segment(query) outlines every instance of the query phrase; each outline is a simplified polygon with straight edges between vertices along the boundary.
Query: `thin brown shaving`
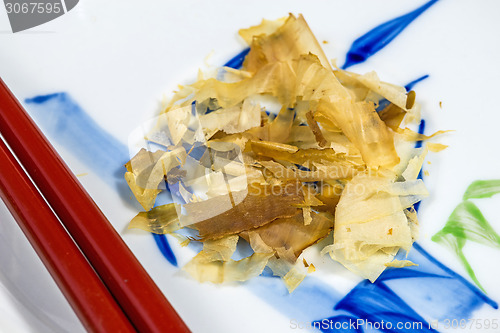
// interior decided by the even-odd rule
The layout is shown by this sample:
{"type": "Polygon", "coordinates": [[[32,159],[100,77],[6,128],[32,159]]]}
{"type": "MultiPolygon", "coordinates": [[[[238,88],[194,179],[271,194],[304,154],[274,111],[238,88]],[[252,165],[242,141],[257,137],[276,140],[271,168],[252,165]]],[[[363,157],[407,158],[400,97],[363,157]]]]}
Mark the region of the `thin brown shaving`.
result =
{"type": "MultiPolygon", "coordinates": [[[[272,186],[260,185],[255,183],[250,185],[248,194],[242,202],[230,209],[216,216],[194,224],[192,227],[198,230],[201,238],[205,240],[217,239],[228,235],[235,234],[262,226],[278,218],[292,217],[301,211],[294,206],[303,202],[303,197],[298,184],[294,183],[287,183],[282,185],[272,186]],[[260,207],[256,211],[255,207],[260,207]]],[[[204,210],[212,204],[207,201],[202,203],[192,203],[185,205],[191,214],[196,214],[196,210],[204,210]]]]}
{"type": "Polygon", "coordinates": [[[258,234],[261,240],[275,252],[280,248],[288,249],[292,250],[293,256],[292,264],[297,259],[304,249],[316,243],[329,234],[333,227],[333,221],[318,213],[311,212],[312,221],[306,226],[302,214],[298,214],[289,218],[280,218],[271,223],[253,230],[244,232],[239,235],[247,240],[250,240],[250,233],[258,234]]]}
{"type": "Polygon", "coordinates": [[[381,111],[378,113],[381,120],[390,128],[394,131],[398,131],[397,130],[400,126],[407,112],[403,109],[394,104],[391,103],[381,111]]]}
{"type": "Polygon", "coordinates": [[[327,142],[323,135],[321,130],[314,118],[312,111],[310,111],[306,113],[306,115],[307,123],[311,129],[315,137],[317,142],[320,147],[325,147],[327,144],[327,142]]]}
{"type": "Polygon", "coordinates": [[[321,163],[330,164],[336,164],[344,166],[348,169],[357,168],[356,164],[359,161],[356,159],[341,153],[337,153],[332,149],[325,149],[321,150],[315,149],[298,149],[297,147],[274,143],[273,142],[257,141],[250,141],[250,147],[253,152],[260,156],[270,157],[276,160],[281,160],[310,167],[313,161],[317,161],[321,163]]]}

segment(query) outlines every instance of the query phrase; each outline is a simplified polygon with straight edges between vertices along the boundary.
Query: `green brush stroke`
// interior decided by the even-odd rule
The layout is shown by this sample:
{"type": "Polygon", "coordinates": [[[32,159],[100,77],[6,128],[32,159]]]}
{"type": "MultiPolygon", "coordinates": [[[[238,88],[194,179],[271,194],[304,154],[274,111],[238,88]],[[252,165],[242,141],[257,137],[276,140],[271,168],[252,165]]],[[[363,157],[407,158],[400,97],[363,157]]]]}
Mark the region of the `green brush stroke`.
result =
{"type": "Polygon", "coordinates": [[[435,234],[431,239],[435,242],[440,243],[448,247],[457,255],[471,278],[476,284],[480,288],[485,291],[479,282],[473,270],[463,252],[463,248],[467,240],[500,249],[500,237],[485,218],[478,207],[473,202],[466,200],[470,198],[488,198],[500,192],[500,180],[489,180],[483,181],[479,180],[472,183],[465,192],[463,201],[455,208],[442,230],[435,234]]]}
{"type": "Polygon", "coordinates": [[[495,194],[500,193],[500,180],[477,180],[470,184],[463,196],[463,200],[466,200],[474,198],[489,198],[495,194]]]}

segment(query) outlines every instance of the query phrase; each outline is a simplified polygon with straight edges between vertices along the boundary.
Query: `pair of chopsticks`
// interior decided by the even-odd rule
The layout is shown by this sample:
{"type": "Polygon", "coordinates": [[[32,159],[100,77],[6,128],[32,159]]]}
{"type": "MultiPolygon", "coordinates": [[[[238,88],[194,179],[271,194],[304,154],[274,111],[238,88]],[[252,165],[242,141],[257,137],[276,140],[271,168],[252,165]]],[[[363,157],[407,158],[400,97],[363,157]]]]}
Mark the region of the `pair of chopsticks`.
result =
{"type": "Polygon", "coordinates": [[[91,332],[189,332],[188,328],[100,210],[1,79],[0,80],[0,133],[19,161],[0,139],[0,195],[3,200],[72,307],[86,329],[91,332]],[[32,179],[27,176],[19,162],[32,179]]]}

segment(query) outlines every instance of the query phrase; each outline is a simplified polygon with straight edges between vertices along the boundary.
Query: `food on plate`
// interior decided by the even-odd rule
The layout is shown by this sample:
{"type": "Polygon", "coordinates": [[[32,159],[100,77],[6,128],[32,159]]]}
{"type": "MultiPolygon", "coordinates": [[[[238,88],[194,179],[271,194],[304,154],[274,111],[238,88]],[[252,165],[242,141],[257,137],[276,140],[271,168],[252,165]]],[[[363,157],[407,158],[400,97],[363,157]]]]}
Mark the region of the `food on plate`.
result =
{"type": "MultiPolygon", "coordinates": [[[[429,194],[419,176],[428,148],[414,148],[415,143],[429,138],[406,127],[420,122],[420,110],[413,91],[380,80],[374,71],[363,75],[341,70],[330,62],[302,16],[291,16],[273,21],[263,20],[261,24],[238,31],[250,48],[240,69],[224,67],[214,71],[200,72],[197,82],[179,88],[145,137],[152,148],[141,150],[127,163],[125,177],[133,193],[144,209],[132,221],[130,226],[161,234],[171,234],[183,242],[202,242],[204,248],[184,268],[194,279],[216,283],[245,280],[259,275],[267,267],[276,275],[280,275],[291,293],[315,267],[303,255],[303,251],[333,233],[333,240],[321,250],[352,271],[374,282],[387,266],[404,267],[413,264],[407,260],[395,260],[399,250],[409,251],[418,235],[418,221],[413,205],[429,194]],[[254,252],[239,260],[235,254],[239,242],[248,242],[254,252]],[[167,193],[171,194],[171,204],[157,204],[157,197],[167,193]]],[[[438,151],[446,147],[434,144],[429,150],[438,151]]]]}

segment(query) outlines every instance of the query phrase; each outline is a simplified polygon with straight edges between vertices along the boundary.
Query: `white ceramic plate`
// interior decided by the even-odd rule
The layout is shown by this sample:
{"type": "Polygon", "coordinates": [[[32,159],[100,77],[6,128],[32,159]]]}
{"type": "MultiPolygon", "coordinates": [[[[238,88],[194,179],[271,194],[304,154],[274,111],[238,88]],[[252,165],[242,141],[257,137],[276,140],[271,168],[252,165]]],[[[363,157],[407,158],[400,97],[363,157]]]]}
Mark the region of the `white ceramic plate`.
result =
{"type": "MultiPolygon", "coordinates": [[[[110,165],[91,161],[87,151],[74,140],[65,140],[56,129],[65,127],[57,112],[44,115],[39,106],[24,101],[35,96],[66,92],[94,124],[114,137],[118,146],[126,147],[129,135],[137,126],[157,114],[164,94],[168,96],[177,84],[193,82],[208,53],[214,52],[209,62],[213,65],[221,65],[245,47],[236,34],[238,29],[259,23],[262,18],[274,19],[292,13],[302,13],[319,40],[329,42],[323,45],[327,55],[342,64],[352,42],[375,26],[411,11],[425,2],[418,1],[383,0],[377,1],[215,1],[107,1],[85,0],[65,15],[43,25],[14,34],[10,30],[6,12],[0,7],[0,75],[37,121],[76,175],[83,174],[80,180],[137,256],[193,332],[281,332],[298,331],[312,321],[335,316],[357,319],[361,310],[348,310],[346,304],[353,301],[347,295],[361,280],[328,258],[315,257],[316,271],[291,297],[278,279],[260,277],[247,283],[218,286],[196,283],[162,256],[151,235],[140,231],[126,231],[127,224],[140,208],[119,187],[122,160],[110,165]]],[[[497,108],[500,44],[499,1],[437,1],[386,47],[364,63],[350,69],[360,73],[375,70],[384,81],[403,85],[427,73],[431,76],[414,87],[427,123],[426,134],[443,128],[457,130],[438,141],[451,146],[447,150],[430,156],[425,181],[431,194],[421,205],[419,216],[421,227],[420,245],[435,258],[463,277],[457,276],[422,258],[421,270],[443,275],[448,279],[414,278],[390,280],[385,284],[426,322],[439,321],[439,331],[461,331],[445,328],[448,319],[468,322],[464,331],[484,330],[495,332],[493,322],[500,324],[500,313],[485,302],[486,298],[466,282],[470,280],[457,258],[447,249],[431,241],[431,236],[441,229],[472,180],[500,178],[498,151],[500,117],[497,108]]],[[[0,210],[0,332],[78,332],[83,328],[3,205],[0,210]]],[[[470,242],[464,251],[491,300],[500,301],[498,250],[470,242]]],[[[403,313],[391,292],[357,298],[357,309],[371,303],[370,315],[383,317],[383,309],[403,313]]],[[[499,215],[496,210],[500,196],[476,202],[495,229],[500,232],[499,215]]],[[[167,237],[180,267],[195,254],[196,247],[181,248],[173,238],[167,237]]]]}

